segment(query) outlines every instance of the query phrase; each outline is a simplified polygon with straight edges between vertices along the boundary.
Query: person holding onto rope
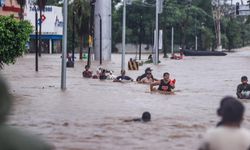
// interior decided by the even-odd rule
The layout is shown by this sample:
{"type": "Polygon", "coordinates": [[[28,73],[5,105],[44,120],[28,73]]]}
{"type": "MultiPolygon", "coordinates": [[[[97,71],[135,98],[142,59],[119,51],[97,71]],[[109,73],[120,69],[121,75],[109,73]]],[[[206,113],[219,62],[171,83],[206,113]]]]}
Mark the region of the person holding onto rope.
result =
{"type": "Polygon", "coordinates": [[[92,71],[89,70],[90,66],[89,68],[89,65],[86,65],[85,67],[85,71],[82,72],[83,77],[87,78],[91,78],[92,76],[92,71]]]}
{"type": "Polygon", "coordinates": [[[145,70],[145,73],[140,76],[137,77],[136,81],[139,82],[140,82],[140,80],[148,76],[147,75],[147,74],[151,74],[154,81],[157,81],[159,79],[155,79],[152,74],[152,69],[149,67],[148,66],[145,70]]]}
{"type": "Polygon", "coordinates": [[[237,90],[236,94],[239,99],[250,99],[250,84],[248,84],[248,80],[247,76],[243,76],[242,75],[241,80],[242,83],[237,86],[237,90]]]}
{"type": "Polygon", "coordinates": [[[175,79],[173,80],[170,79],[170,74],[167,72],[166,71],[163,75],[163,79],[162,79],[158,81],[156,81],[151,84],[150,85],[150,91],[155,91],[153,87],[158,85],[158,90],[163,92],[172,93],[172,91],[175,87],[175,81],[176,81],[175,79]]]}
{"type": "Polygon", "coordinates": [[[147,73],[146,77],[142,78],[139,82],[138,80],[138,83],[150,84],[154,82],[154,79],[151,73],[147,73]]]}
{"type": "Polygon", "coordinates": [[[119,82],[128,81],[132,81],[134,80],[130,77],[125,75],[126,73],[126,71],[122,69],[121,71],[121,75],[119,76],[114,80],[112,81],[115,82],[119,82]]]}

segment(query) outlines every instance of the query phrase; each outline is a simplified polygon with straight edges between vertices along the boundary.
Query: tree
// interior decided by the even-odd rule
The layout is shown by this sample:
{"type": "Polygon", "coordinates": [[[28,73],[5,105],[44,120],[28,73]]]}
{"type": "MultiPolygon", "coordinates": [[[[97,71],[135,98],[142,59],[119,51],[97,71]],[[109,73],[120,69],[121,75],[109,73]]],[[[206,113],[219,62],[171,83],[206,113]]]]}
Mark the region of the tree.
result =
{"type": "Polygon", "coordinates": [[[17,0],[17,2],[20,6],[20,10],[19,14],[20,20],[23,20],[23,13],[24,7],[26,3],[26,0],[17,0]]]}
{"type": "MultiPolygon", "coordinates": [[[[80,46],[80,53],[81,54],[83,50],[83,40],[85,35],[87,38],[89,26],[90,9],[90,5],[89,1],[83,0],[75,0],[72,5],[73,7],[74,5],[74,10],[77,17],[75,18],[76,32],[78,34],[80,46]]],[[[81,56],[82,55],[80,55],[80,59],[82,59],[81,56]]]]}
{"type": "Polygon", "coordinates": [[[23,21],[15,20],[13,16],[9,17],[4,16],[0,16],[0,68],[2,68],[4,64],[7,64],[14,63],[16,58],[23,55],[24,52],[26,52],[26,45],[29,39],[29,36],[32,32],[32,25],[27,21],[23,21]]]}

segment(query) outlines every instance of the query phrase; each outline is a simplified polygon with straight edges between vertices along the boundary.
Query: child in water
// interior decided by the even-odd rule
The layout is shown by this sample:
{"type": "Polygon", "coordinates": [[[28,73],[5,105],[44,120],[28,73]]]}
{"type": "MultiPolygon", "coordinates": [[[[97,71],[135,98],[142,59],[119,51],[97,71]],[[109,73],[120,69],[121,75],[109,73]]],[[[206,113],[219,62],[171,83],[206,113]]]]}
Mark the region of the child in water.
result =
{"type": "Polygon", "coordinates": [[[151,114],[148,112],[143,112],[142,117],[140,118],[136,118],[128,120],[124,120],[124,122],[130,122],[134,121],[147,122],[151,121],[151,114]]]}
{"type": "Polygon", "coordinates": [[[250,148],[250,133],[247,129],[243,128],[241,128],[241,124],[243,120],[244,111],[244,107],[242,103],[234,98],[232,97],[226,97],[221,100],[220,107],[217,111],[217,115],[221,117],[221,121],[217,124],[217,127],[212,129],[208,130],[204,137],[202,144],[199,149],[200,150],[249,150],[250,148]]]}

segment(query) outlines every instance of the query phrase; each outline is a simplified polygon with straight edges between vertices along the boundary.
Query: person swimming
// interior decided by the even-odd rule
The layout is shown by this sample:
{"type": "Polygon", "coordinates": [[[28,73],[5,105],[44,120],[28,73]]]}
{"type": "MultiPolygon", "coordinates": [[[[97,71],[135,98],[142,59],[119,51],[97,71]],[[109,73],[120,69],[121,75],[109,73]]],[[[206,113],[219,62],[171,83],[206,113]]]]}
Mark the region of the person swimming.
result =
{"type": "Polygon", "coordinates": [[[135,121],[138,122],[136,121],[143,122],[147,122],[151,121],[151,114],[148,112],[143,112],[142,117],[141,118],[137,118],[126,120],[123,121],[126,122],[131,122],[135,121]]]}

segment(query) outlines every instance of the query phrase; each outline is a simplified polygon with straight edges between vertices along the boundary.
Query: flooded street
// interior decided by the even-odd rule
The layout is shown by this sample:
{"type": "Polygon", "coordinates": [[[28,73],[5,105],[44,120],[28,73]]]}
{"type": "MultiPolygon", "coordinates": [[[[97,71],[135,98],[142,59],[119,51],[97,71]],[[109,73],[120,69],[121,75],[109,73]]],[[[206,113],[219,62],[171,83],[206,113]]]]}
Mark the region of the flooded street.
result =
{"type": "MultiPolygon", "coordinates": [[[[152,67],[154,77],[160,79],[164,72],[169,72],[171,77],[176,79],[176,95],[163,95],[155,93],[149,93],[149,86],[136,83],[115,83],[111,81],[100,81],[96,79],[86,79],[82,78],[82,71],[87,61],[76,61],[75,68],[67,68],[67,90],[62,92],[60,88],[61,77],[61,62],[60,55],[43,55],[39,60],[39,72],[35,72],[35,55],[28,55],[18,59],[15,65],[5,66],[1,72],[7,78],[15,98],[14,105],[7,124],[27,130],[44,138],[51,143],[55,145],[58,150],[116,150],[120,149],[125,150],[151,150],[155,149],[160,150],[186,150],[197,149],[201,136],[207,128],[215,126],[219,119],[216,115],[216,109],[218,108],[220,99],[226,95],[231,95],[235,96],[236,87],[240,82],[240,77],[243,75],[250,77],[250,49],[245,48],[239,51],[223,56],[185,57],[181,60],[176,60],[164,59],[160,56],[161,63],[157,66],[150,64],[145,64],[140,67],[139,71],[127,71],[127,75],[135,79],[144,72],[145,68],[152,67]],[[143,111],[149,111],[152,116],[152,121],[148,123],[128,122],[122,122],[125,119],[140,117],[143,111]]],[[[121,66],[120,61],[122,57],[118,54],[112,54],[112,62],[104,62],[103,67],[113,70],[115,75],[119,75],[121,66]]],[[[243,101],[246,107],[246,112],[245,119],[243,126],[250,129],[250,101],[243,101]]],[[[99,62],[92,62],[91,69],[95,71],[99,62]]],[[[136,55],[126,55],[127,60],[136,55]]],[[[146,59],[148,55],[143,55],[142,58],[146,59]]]]}

